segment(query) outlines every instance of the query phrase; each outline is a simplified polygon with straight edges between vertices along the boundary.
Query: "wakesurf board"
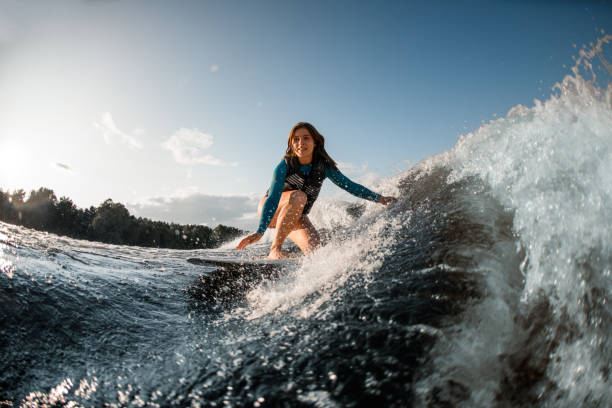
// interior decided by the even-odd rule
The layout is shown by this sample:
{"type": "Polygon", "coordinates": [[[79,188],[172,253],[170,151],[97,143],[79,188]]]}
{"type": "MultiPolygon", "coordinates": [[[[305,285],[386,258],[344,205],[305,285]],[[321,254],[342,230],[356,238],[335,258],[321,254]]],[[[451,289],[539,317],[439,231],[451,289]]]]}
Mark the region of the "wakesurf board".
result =
{"type": "Polygon", "coordinates": [[[298,266],[301,258],[288,258],[279,260],[239,258],[188,258],[187,262],[191,264],[211,267],[215,269],[207,274],[200,276],[198,281],[190,288],[189,293],[199,299],[212,303],[230,304],[243,298],[250,289],[265,281],[276,281],[286,272],[298,266]]]}

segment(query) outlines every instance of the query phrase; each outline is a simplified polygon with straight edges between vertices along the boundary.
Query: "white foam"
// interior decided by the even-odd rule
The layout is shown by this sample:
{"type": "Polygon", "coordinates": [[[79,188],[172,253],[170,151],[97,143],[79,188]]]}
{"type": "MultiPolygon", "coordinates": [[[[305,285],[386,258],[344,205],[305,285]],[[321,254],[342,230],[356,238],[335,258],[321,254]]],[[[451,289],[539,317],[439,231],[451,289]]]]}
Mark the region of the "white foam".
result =
{"type": "Polygon", "coordinates": [[[525,337],[515,322],[518,314],[530,312],[543,296],[552,308],[552,320],[548,329],[559,337],[560,344],[553,352],[546,374],[558,389],[554,395],[563,397],[555,402],[556,406],[578,406],[588,403],[611,403],[612,391],[603,373],[612,360],[612,344],[609,329],[612,312],[608,298],[612,290],[610,277],[612,230],[609,223],[612,219],[612,85],[603,90],[576,74],[566,77],[556,88],[558,92],[544,102],[535,101],[533,107],[516,106],[503,118],[497,119],[462,137],[451,152],[432,159],[439,164],[449,164],[453,170],[450,181],[476,176],[489,185],[495,198],[515,214],[513,228],[526,254],[523,270],[526,282],[513,300],[514,284],[501,275],[506,271],[479,265],[490,270],[488,277],[490,296],[467,314],[474,314],[476,321],[466,320],[437,345],[434,351],[435,374],[420,382],[418,388],[423,403],[428,391],[450,379],[467,378],[471,394],[465,406],[491,406],[496,404],[504,369],[502,356],[515,352],[525,337]]]}
{"type": "Polygon", "coordinates": [[[331,299],[335,290],[343,286],[352,275],[359,274],[365,276],[380,267],[383,259],[394,238],[393,229],[399,228],[406,219],[400,220],[399,217],[408,218],[410,214],[391,216],[383,212],[380,205],[377,209],[371,209],[369,216],[365,216],[348,230],[336,234],[334,240],[303,260],[300,266],[282,282],[273,285],[259,287],[250,292],[247,297],[250,303],[249,318],[256,318],[265,314],[291,311],[298,318],[305,318],[315,315],[324,319],[325,310],[319,307],[331,299]],[[383,229],[389,232],[383,234],[383,229]]]}

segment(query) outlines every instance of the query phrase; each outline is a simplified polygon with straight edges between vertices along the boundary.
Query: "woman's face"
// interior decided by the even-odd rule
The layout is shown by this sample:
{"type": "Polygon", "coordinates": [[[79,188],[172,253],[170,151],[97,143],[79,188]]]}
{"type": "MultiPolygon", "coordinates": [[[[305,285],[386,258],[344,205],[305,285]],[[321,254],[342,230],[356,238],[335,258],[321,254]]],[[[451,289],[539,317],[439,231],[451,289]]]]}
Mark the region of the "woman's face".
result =
{"type": "Polygon", "coordinates": [[[306,159],[311,158],[313,153],[316,146],[314,140],[309,132],[307,128],[298,128],[295,132],[292,138],[292,149],[295,154],[301,159],[306,159]]]}

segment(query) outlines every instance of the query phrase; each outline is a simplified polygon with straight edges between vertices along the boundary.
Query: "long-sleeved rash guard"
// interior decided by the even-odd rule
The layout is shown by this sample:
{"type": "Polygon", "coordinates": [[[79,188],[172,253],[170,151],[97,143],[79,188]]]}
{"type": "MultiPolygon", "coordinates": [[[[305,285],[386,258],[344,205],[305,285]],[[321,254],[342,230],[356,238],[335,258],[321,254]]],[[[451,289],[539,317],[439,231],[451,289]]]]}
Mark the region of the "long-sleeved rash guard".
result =
{"type": "MultiPolygon", "coordinates": [[[[287,165],[284,159],[275,168],[267,199],[263,206],[259,226],[257,232],[263,234],[267,228],[275,214],[284,188],[287,171],[287,165]]],[[[325,171],[325,177],[330,179],[335,184],[349,193],[358,197],[372,201],[377,201],[380,195],[375,193],[363,186],[352,181],[339,171],[326,164],[325,171]]],[[[303,174],[308,175],[312,168],[312,164],[308,164],[299,166],[303,174]]]]}

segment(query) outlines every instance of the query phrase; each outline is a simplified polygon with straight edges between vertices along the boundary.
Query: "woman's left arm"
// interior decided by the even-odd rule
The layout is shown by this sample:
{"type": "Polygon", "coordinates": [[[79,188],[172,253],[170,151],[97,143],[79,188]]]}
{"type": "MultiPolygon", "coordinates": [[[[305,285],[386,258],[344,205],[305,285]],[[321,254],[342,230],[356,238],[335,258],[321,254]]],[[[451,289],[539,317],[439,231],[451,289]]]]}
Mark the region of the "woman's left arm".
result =
{"type": "Polygon", "coordinates": [[[338,170],[328,166],[326,169],[326,175],[334,184],[353,195],[371,201],[377,202],[384,205],[388,205],[397,201],[397,199],[393,197],[386,197],[373,192],[364,186],[354,182],[347,178],[343,173],[338,170]]]}

